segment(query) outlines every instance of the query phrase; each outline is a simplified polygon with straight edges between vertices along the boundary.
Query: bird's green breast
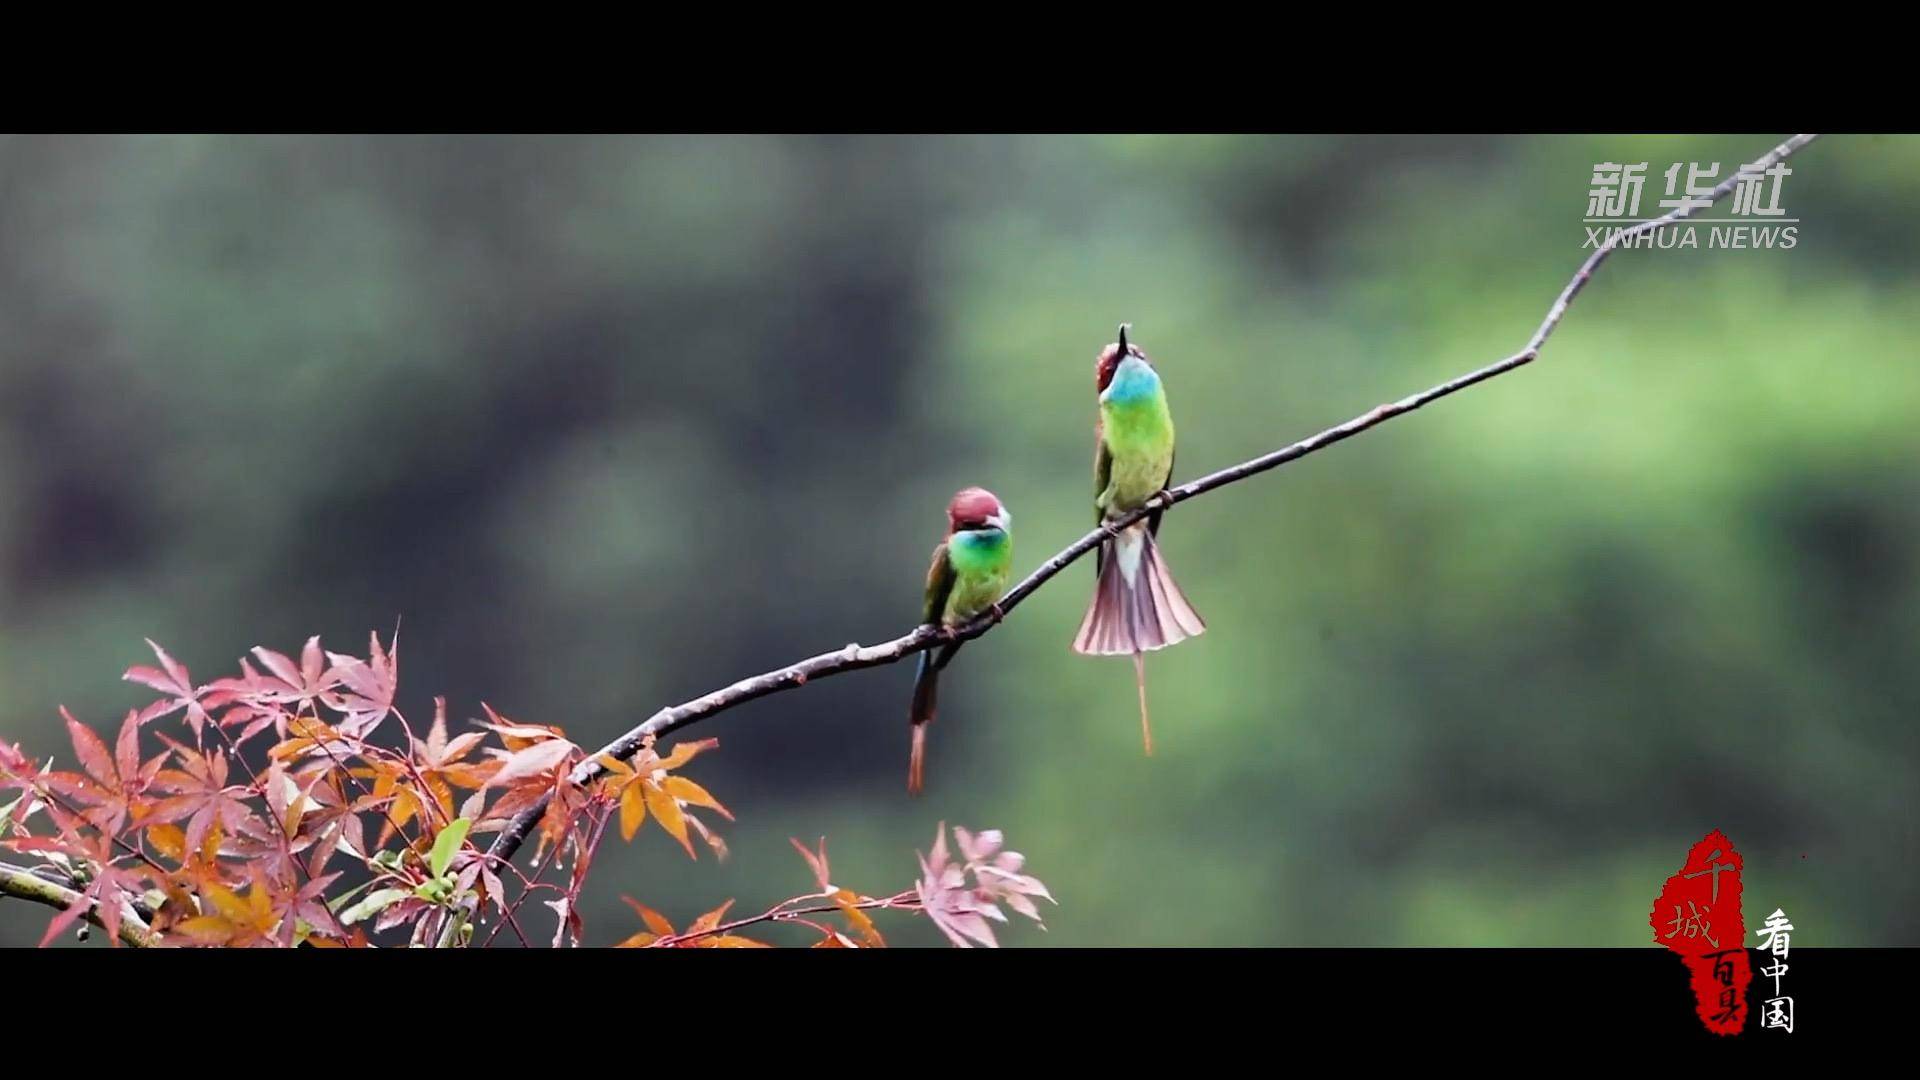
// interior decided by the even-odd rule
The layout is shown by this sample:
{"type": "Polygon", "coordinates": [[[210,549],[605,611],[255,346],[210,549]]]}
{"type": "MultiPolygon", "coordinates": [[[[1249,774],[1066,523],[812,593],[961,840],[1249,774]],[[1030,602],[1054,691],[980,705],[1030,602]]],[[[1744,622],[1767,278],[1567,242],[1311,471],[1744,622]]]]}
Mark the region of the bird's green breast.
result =
{"type": "Polygon", "coordinates": [[[1006,531],[994,528],[956,532],[949,542],[948,558],[955,576],[945,612],[948,621],[963,621],[979,614],[1000,598],[1008,586],[1012,564],[1011,539],[1006,531]]]}
{"type": "Polygon", "coordinates": [[[1123,512],[1134,508],[1158,492],[1166,482],[1171,469],[1175,440],[1174,429],[1165,395],[1156,384],[1151,392],[1128,396],[1111,396],[1101,402],[1102,430],[1110,458],[1108,487],[1104,493],[1104,508],[1123,512]]]}

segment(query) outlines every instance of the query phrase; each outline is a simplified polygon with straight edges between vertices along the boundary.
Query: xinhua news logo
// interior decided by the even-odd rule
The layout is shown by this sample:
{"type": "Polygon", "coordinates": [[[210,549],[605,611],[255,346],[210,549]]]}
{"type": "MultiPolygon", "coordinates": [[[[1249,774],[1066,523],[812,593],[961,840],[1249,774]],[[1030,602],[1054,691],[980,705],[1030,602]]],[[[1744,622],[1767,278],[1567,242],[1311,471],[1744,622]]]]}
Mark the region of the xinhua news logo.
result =
{"type": "Polygon", "coordinates": [[[1796,247],[1798,218],[1789,216],[1781,201],[1784,181],[1794,171],[1782,162],[1761,170],[1733,173],[1736,183],[1727,201],[1716,205],[1710,196],[1719,180],[1721,163],[1673,162],[1664,172],[1664,195],[1646,217],[1640,214],[1650,163],[1599,162],[1594,165],[1587,200],[1584,249],[1595,249],[1618,238],[1619,248],[1786,250],[1796,247]],[[1683,207],[1690,213],[1713,208],[1723,216],[1690,217],[1656,230],[1632,234],[1632,227],[1683,207]]]}

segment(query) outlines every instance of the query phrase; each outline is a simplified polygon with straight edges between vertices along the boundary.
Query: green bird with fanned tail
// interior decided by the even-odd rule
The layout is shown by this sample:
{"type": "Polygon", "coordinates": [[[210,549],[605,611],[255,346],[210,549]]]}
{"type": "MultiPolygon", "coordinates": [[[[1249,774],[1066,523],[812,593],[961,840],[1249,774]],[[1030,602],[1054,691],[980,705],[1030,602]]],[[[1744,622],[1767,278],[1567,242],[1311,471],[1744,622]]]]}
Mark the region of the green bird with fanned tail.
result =
{"type": "MultiPolygon", "coordinates": [[[[1073,644],[1074,651],[1089,655],[1130,655],[1134,661],[1145,751],[1153,754],[1145,688],[1143,653],[1178,643],[1205,631],[1205,624],[1175,582],[1156,544],[1163,511],[1158,510],[1102,542],[1096,554],[1097,588],[1073,644]]],[[[1103,524],[1140,508],[1169,484],[1175,459],[1175,432],[1163,382],[1143,351],[1127,342],[1127,326],[1122,325],[1116,343],[1107,345],[1095,363],[1098,400],[1095,466],[1095,520],[1103,524]]]]}

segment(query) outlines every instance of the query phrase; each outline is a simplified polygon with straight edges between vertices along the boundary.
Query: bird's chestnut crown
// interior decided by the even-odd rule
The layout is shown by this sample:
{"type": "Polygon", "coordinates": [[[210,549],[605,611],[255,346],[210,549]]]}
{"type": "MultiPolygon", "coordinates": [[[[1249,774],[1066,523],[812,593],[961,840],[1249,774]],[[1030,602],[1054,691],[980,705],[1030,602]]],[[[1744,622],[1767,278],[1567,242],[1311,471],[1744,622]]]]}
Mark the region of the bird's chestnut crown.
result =
{"type": "Polygon", "coordinates": [[[1122,359],[1130,355],[1151,366],[1151,362],[1139,348],[1128,343],[1126,334],[1127,326],[1123,323],[1119,329],[1117,342],[1107,345],[1098,358],[1096,366],[1096,388],[1098,393],[1104,393],[1110,384],[1122,359]]]}
{"type": "Polygon", "coordinates": [[[948,514],[950,531],[972,530],[992,527],[1004,529],[1008,522],[1008,516],[998,498],[984,488],[970,487],[959,492],[949,501],[948,514]]]}

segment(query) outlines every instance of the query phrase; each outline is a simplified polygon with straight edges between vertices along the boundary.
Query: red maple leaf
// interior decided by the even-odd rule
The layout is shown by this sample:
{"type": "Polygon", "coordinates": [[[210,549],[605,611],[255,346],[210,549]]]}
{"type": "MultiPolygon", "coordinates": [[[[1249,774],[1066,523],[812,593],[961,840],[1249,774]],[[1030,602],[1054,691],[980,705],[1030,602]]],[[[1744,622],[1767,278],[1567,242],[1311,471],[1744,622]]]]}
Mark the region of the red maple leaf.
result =
{"type": "Polygon", "coordinates": [[[296,918],[305,920],[316,929],[338,936],[343,932],[320,900],[324,889],[339,875],[326,875],[299,889],[277,886],[256,866],[250,870],[251,885],[244,897],[220,884],[208,884],[203,890],[202,915],[181,921],[176,930],[198,944],[238,947],[291,947],[296,931],[296,918]]]}
{"type": "Polygon", "coordinates": [[[197,850],[212,827],[218,822],[228,833],[237,834],[257,828],[252,812],[244,801],[249,793],[247,787],[227,784],[228,766],[225,755],[217,748],[206,754],[178,744],[173,744],[180,768],[159,771],[154,786],[170,795],[152,807],[150,820],[155,823],[169,823],[188,819],[185,838],[188,849],[197,850]]]}
{"type": "Polygon", "coordinates": [[[464,761],[485,738],[485,731],[471,732],[449,739],[446,724],[446,699],[435,698],[435,717],[426,740],[412,739],[414,759],[428,788],[449,818],[454,816],[454,789],[471,790],[483,788],[502,767],[499,761],[464,761]]]}
{"type": "Polygon", "coordinates": [[[0,793],[15,789],[23,794],[7,803],[10,809],[0,820],[0,834],[4,833],[9,822],[21,823],[39,806],[40,782],[35,775],[38,765],[12,744],[0,743],[0,793]]]}
{"type": "Polygon", "coordinates": [[[252,652],[272,674],[258,677],[267,701],[307,707],[340,684],[341,677],[337,669],[327,668],[318,635],[306,641],[299,666],[283,654],[256,645],[252,652]]]}
{"type": "Polygon", "coordinates": [[[201,701],[202,706],[208,710],[227,708],[218,721],[223,728],[245,726],[233,743],[236,748],[270,726],[275,727],[277,736],[284,738],[292,714],[279,703],[277,687],[284,685],[275,680],[271,682],[256,671],[243,657],[240,661],[241,677],[217,679],[203,688],[205,694],[201,701]]]}
{"type": "Polygon", "coordinates": [[[165,753],[142,766],[139,757],[138,743],[139,715],[129,711],[112,754],[96,733],[75,719],[62,705],[61,713],[68,727],[77,758],[86,773],[54,772],[44,778],[49,788],[85,805],[81,817],[106,833],[117,834],[130,817],[140,821],[148,805],[144,793],[164,764],[165,753]]]}
{"type": "Polygon", "coordinates": [[[326,904],[325,889],[341,875],[334,873],[317,877],[296,890],[275,890],[272,896],[274,913],[281,919],[282,944],[291,945],[296,926],[296,920],[305,922],[315,930],[336,937],[343,937],[346,933],[326,904]]]}
{"type": "Polygon", "coordinates": [[[300,824],[302,831],[315,842],[307,865],[314,873],[321,871],[341,844],[345,843],[356,858],[366,858],[370,853],[366,843],[362,813],[378,809],[391,801],[390,797],[379,797],[369,793],[349,800],[340,788],[333,772],[327,770],[320,781],[306,790],[306,797],[317,807],[307,811],[300,824]]]}
{"type": "Polygon", "coordinates": [[[364,736],[380,723],[391,709],[397,685],[397,634],[390,652],[382,649],[377,634],[370,634],[370,661],[364,661],[352,656],[330,652],[325,653],[333,667],[325,674],[345,687],[346,693],[322,695],[321,701],[329,708],[347,715],[340,726],[351,734],[364,736]]]}
{"type": "Polygon", "coordinates": [[[195,687],[186,668],[177,662],[157,643],[146,639],[161,665],[161,669],[135,665],[122,674],[123,680],[140,683],[170,696],[148,706],[138,714],[140,724],[163,717],[183,708],[197,741],[209,716],[200,699],[203,691],[195,687]]]}

